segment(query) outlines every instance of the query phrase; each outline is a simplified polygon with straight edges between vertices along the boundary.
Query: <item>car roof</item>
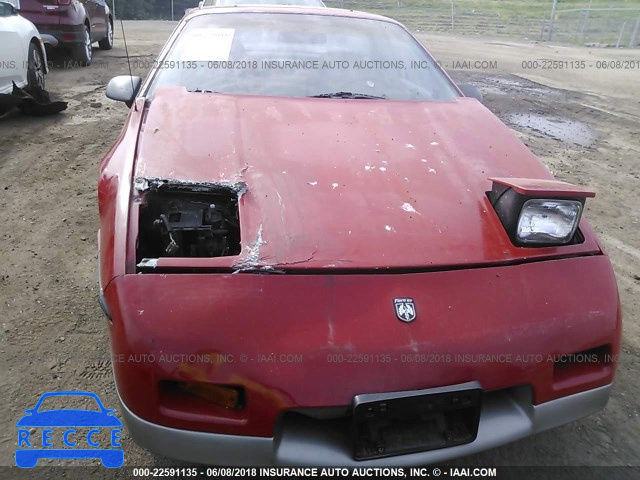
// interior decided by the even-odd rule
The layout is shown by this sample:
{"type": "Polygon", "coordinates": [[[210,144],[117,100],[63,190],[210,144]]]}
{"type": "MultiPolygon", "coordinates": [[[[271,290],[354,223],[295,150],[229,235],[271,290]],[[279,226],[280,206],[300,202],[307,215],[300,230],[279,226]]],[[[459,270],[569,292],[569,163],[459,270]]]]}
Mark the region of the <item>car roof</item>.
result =
{"type": "Polygon", "coordinates": [[[185,16],[183,20],[188,20],[198,16],[215,14],[232,13],[261,13],[313,15],[339,17],[344,17],[382,21],[399,25],[403,25],[397,21],[385,16],[359,11],[335,8],[302,6],[294,5],[246,5],[242,6],[209,6],[194,10],[185,16]]]}
{"type": "Polygon", "coordinates": [[[53,392],[47,392],[41,395],[41,400],[48,397],[59,396],[86,396],[94,398],[98,398],[96,394],[92,392],[82,391],[57,391],[53,392]]]}
{"type": "Polygon", "coordinates": [[[102,408],[105,408],[100,399],[96,394],[92,392],[82,391],[56,391],[52,392],[47,392],[41,395],[36,404],[39,406],[46,398],[60,396],[79,396],[90,397],[94,399],[102,408]]]}

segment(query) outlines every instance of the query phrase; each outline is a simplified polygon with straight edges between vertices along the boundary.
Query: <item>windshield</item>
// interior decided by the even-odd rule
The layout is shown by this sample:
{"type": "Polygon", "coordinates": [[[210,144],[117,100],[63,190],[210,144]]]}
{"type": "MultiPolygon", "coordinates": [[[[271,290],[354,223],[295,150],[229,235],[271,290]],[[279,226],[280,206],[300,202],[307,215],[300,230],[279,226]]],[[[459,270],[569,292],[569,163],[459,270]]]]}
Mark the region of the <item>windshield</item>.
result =
{"type": "Polygon", "coordinates": [[[308,14],[236,12],[202,15],[189,20],[164,59],[160,63],[147,94],[150,98],[160,86],[183,86],[189,91],[295,97],[377,98],[393,100],[449,100],[458,96],[453,86],[424,50],[402,27],[390,22],[365,19],[308,14]]]}

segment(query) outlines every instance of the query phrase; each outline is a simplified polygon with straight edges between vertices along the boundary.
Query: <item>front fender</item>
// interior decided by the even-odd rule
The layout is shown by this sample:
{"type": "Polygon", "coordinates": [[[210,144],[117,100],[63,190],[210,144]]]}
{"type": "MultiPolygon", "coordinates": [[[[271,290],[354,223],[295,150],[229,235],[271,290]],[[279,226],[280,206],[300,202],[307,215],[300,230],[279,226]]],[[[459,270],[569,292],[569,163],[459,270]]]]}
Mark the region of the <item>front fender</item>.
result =
{"type": "Polygon", "coordinates": [[[136,106],[130,110],[129,116],[117,140],[101,162],[98,183],[98,200],[100,223],[99,233],[100,265],[99,269],[102,288],[106,290],[110,282],[116,277],[125,274],[128,223],[133,171],[139,132],[141,127],[144,110],[144,98],[136,100],[136,106]]]}

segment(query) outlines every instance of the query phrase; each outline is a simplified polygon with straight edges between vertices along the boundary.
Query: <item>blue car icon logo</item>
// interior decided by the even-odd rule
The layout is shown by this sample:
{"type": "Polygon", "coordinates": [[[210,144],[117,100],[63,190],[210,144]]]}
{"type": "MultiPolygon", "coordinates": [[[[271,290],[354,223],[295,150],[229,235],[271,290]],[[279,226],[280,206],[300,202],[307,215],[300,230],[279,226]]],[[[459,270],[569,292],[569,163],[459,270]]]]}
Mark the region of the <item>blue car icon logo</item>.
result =
{"type": "Polygon", "coordinates": [[[31,468],[36,466],[39,459],[99,459],[106,468],[118,468],[124,464],[124,455],[120,442],[122,422],[114,415],[115,410],[105,408],[96,393],[77,391],[45,392],[40,398],[34,408],[25,410],[26,415],[17,422],[18,432],[18,447],[15,453],[16,466],[23,468],[31,468]],[[41,407],[45,400],[52,397],[87,397],[97,404],[98,410],[68,409],[45,410],[41,407]],[[97,438],[105,430],[109,430],[109,448],[105,448],[97,438]],[[41,441],[36,440],[32,434],[34,428],[41,429],[41,441]],[[54,428],[58,431],[65,430],[59,438],[54,438],[54,428]],[[87,435],[80,435],[76,429],[88,429],[87,435]],[[56,448],[56,442],[70,448],[56,448]],[[92,448],[82,448],[83,443],[92,448]]]}

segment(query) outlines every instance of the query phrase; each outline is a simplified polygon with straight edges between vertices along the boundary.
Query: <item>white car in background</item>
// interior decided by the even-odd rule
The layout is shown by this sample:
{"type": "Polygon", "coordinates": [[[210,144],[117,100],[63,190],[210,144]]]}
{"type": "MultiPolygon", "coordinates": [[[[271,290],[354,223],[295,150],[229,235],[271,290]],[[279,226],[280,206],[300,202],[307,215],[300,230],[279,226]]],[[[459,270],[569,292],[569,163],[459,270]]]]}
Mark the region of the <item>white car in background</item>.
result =
{"type": "Polygon", "coordinates": [[[44,44],[36,27],[28,20],[20,16],[17,11],[19,7],[20,0],[0,0],[0,94],[11,94],[13,87],[13,81],[20,88],[27,86],[36,86],[45,89],[45,76],[48,71],[46,51],[44,44]]]}

